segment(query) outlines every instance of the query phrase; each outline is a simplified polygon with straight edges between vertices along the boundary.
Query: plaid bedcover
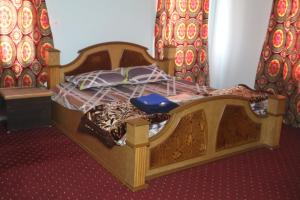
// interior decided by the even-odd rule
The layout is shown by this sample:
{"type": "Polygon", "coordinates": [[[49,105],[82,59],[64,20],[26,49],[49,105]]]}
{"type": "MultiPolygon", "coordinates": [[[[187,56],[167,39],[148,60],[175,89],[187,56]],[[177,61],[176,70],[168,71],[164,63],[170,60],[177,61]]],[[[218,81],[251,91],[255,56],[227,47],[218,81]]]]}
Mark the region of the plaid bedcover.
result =
{"type": "Polygon", "coordinates": [[[263,93],[255,92],[243,86],[239,86],[221,90],[215,90],[205,86],[201,86],[185,81],[179,81],[174,79],[169,81],[153,83],[149,83],[140,85],[123,85],[90,89],[82,91],[76,88],[76,86],[68,82],[60,84],[53,90],[55,94],[52,98],[53,100],[67,108],[72,109],[79,110],[84,113],[79,128],[80,132],[85,132],[93,135],[100,139],[106,146],[111,147],[116,144],[124,144],[125,140],[126,126],[126,119],[143,118],[150,122],[150,128],[162,126],[158,123],[164,123],[169,119],[169,115],[160,113],[150,115],[143,112],[134,107],[130,102],[130,98],[136,97],[152,93],[157,93],[181,104],[196,99],[203,98],[208,96],[229,95],[236,95],[245,97],[249,99],[249,101],[261,102],[268,97],[263,93]]]}

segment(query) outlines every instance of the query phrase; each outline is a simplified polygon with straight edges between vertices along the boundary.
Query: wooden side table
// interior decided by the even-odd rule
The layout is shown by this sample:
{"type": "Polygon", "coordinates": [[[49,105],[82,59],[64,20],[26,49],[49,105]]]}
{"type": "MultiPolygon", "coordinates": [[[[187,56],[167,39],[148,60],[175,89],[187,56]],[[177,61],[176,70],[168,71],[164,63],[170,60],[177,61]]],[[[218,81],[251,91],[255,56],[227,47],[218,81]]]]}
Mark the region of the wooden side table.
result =
{"type": "Polygon", "coordinates": [[[51,98],[52,92],[44,88],[1,88],[0,91],[1,100],[3,105],[3,109],[2,107],[4,117],[6,117],[6,126],[8,131],[29,128],[45,126],[51,125],[51,98]]]}

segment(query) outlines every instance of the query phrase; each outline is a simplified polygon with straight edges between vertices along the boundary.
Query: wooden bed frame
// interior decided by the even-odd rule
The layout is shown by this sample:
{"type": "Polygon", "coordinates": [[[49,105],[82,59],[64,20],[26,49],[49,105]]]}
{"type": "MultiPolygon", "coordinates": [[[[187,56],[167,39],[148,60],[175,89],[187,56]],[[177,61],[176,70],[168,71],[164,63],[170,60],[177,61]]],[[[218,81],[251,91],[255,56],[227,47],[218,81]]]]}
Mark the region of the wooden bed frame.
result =
{"type": "MultiPolygon", "coordinates": [[[[65,134],[78,144],[115,176],[134,191],[147,187],[146,180],[203,163],[226,157],[233,154],[261,147],[267,147],[271,149],[278,147],[286,99],[282,96],[273,96],[269,98],[268,109],[268,114],[264,117],[256,115],[251,109],[248,101],[244,98],[232,96],[206,97],[183,106],[178,107],[170,112],[171,118],[163,129],[154,137],[148,138],[148,123],[142,119],[127,121],[127,142],[125,146],[116,146],[110,149],[105,146],[97,139],[87,134],[81,133],[77,130],[82,114],[81,112],[67,109],[53,101],[53,120],[55,124],[65,134]]],[[[48,54],[49,84],[50,88],[64,81],[64,75],[76,74],[97,69],[107,69],[156,63],[169,74],[173,75],[175,49],[171,47],[167,50],[166,60],[161,61],[155,60],[148,54],[146,48],[135,44],[122,42],[112,42],[94,45],[79,51],[79,55],[72,63],[65,65],[60,65],[60,52],[56,50],[49,50],[48,54]]]]}

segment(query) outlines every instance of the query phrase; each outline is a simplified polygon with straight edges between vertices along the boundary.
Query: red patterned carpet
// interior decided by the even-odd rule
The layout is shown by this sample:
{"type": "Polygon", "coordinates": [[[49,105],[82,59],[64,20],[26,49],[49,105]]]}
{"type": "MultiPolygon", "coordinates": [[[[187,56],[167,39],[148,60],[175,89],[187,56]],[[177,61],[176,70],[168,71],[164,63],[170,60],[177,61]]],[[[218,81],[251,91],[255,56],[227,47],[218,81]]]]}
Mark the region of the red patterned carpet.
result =
{"type": "Polygon", "coordinates": [[[300,200],[300,130],[284,126],[280,149],[273,151],[264,149],[257,150],[212,163],[186,170],[150,181],[148,189],[134,193],[130,191],[85,153],[80,147],[73,143],[55,128],[45,128],[16,132],[12,134],[6,134],[5,130],[0,125],[0,199],[56,199],[94,199],[175,199],[236,200],[300,200]]]}

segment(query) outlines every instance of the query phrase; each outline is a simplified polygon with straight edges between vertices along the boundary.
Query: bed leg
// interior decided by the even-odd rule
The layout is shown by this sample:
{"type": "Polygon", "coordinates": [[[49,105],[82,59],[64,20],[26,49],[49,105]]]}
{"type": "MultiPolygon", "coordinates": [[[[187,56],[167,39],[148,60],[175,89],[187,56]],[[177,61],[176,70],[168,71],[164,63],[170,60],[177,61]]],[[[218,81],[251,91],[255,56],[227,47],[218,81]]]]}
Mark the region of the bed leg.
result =
{"type": "Polygon", "coordinates": [[[282,125],[282,121],[283,117],[282,117],[285,111],[285,102],[286,98],[282,96],[278,95],[276,96],[272,96],[269,98],[268,105],[268,117],[263,123],[263,127],[262,132],[263,130],[262,137],[262,142],[271,149],[274,149],[279,147],[279,143],[282,125]]]}
{"type": "Polygon", "coordinates": [[[146,120],[138,119],[136,120],[131,120],[127,121],[127,129],[126,142],[129,149],[129,152],[126,165],[127,172],[125,181],[129,188],[134,191],[142,189],[148,186],[145,182],[146,172],[148,168],[149,152],[149,139],[148,141],[149,124],[146,120]]]}
{"type": "Polygon", "coordinates": [[[269,117],[263,126],[265,126],[263,136],[263,142],[266,146],[272,150],[278,148],[279,146],[280,137],[282,125],[282,116],[278,117],[273,116],[269,116],[269,117]]]}

